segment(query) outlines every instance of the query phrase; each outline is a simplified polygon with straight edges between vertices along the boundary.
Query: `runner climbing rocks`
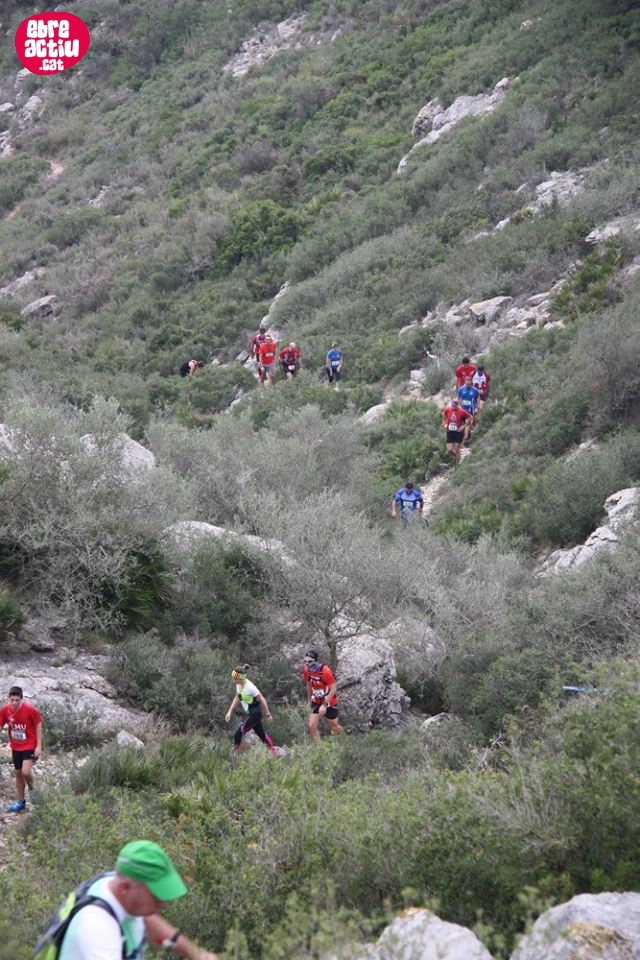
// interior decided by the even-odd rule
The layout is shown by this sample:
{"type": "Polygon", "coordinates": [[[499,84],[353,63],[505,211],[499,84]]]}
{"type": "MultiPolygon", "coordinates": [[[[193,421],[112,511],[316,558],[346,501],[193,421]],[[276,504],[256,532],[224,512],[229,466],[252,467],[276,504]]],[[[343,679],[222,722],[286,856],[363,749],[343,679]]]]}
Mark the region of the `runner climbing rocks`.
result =
{"type": "Polygon", "coordinates": [[[484,364],[479,363],[475,372],[472,377],[472,385],[479,391],[478,408],[481,411],[489,395],[491,380],[491,376],[486,370],[484,364]]]}
{"type": "Polygon", "coordinates": [[[258,349],[259,367],[262,371],[260,378],[263,383],[267,380],[270,384],[274,384],[276,369],[277,344],[271,334],[267,333],[264,340],[260,345],[258,349]]]}
{"type": "Polygon", "coordinates": [[[460,406],[471,415],[471,419],[467,421],[464,426],[464,435],[463,442],[466,446],[470,439],[471,428],[475,425],[476,421],[475,415],[480,395],[478,389],[472,386],[472,377],[468,375],[465,379],[464,385],[458,389],[457,394],[460,402],[460,406]]]}

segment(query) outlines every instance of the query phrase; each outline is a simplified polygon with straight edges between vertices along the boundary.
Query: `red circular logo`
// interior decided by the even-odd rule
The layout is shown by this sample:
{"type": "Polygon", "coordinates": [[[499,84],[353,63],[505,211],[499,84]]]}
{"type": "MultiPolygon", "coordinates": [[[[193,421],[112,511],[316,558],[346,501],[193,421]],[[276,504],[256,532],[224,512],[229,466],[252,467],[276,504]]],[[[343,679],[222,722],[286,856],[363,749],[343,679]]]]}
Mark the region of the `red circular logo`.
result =
{"type": "Polygon", "coordinates": [[[90,35],[86,24],[76,15],[63,12],[35,14],[24,20],[17,29],[15,36],[15,45],[18,58],[24,67],[34,74],[45,75],[61,72],[76,65],[88,51],[90,43],[90,35]]]}

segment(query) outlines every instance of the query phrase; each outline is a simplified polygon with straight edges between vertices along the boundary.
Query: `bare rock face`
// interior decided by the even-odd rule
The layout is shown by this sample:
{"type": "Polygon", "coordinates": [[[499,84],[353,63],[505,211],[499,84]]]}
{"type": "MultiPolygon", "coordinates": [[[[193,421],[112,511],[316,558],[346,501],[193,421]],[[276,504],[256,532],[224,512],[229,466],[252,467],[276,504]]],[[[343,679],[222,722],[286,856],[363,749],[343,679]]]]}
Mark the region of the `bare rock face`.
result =
{"type": "Polygon", "coordinates": [[[365,424],[371,424],[377,422],[384,414],[391,404],[390,400],[376,405],[370,408],[361,415],[359,421],[365,424]]]}
{"type": "Polygon", "coordinates": [[[637,960],[640,956],[640,893],[602,893],[578,895],[567,903],[555,907],[543,914],[536,922],[530,934],[524,937],[519,946],[512,955],[511,960],[637,960]]]}
{"type": "Polygon", "coordinates": [[[400,160],[396,173],[402,173],[412,153],[417,149],[437,142],[443,134],[448,133],[463,119],[486,115],[494,111],[504,98],[509,89],[518,78],[512,77],[505,77],[497,83],[492,90],[473,96],[461,95],[445,110],[437,99],[429,102],[420,110],[412,125],[412,135],[421,137],[408,154],[400,160]]]}
{"type": "Polygon", "coordinates": [[[357,948],[349,956],[350,960],[491,960],[491,956],[486,948],[470,930],[456,924],[445,922],[426,909],[411,908],[404,911],[383,931],[377,943],[357,948]]]}
{"type": "Polygon", "coordinates": [[[173,549],[176,555],[183,560],[188,559],[193,556],[198,546],[203,542],[225,538],[244,543],[248,546],[261,551],[268,551],[277,554],[286,565],[294,565],[295,561],[288,553],[283,543],[277,539],[260,537],[248,534],[240,534],[225,528],[199,521],[179,521],[163,531],[163,538],[167,546],[173,549]]]}
{"type": "Polygon", "coordinates": [[[362,634],[356,637],[342,641],[339,645],[337,675],[341,712],[346,720],[352,724],[354,719],[359,730],[400,728],[410,722],[410,699],[397,682],[395,660],[391,644],[385,639],[368,634],[362,634]]]}
{"type": "Polygon", "coordinates": [[[36,300],[24,307],[21,311],[21,316],[26,317],[44,318],[53,314],[60,306],[60,300],[58,296],[54,295],[49,295],[36,300]]]}
{"type": "Polygon", "coordinates": [[[605,501],[604,508],[608,516],[608,522],[595,530],[584,543],[569,549],[553,551],[539,569],[538,576],[546,576],[556,573],[572,571],[591,561],[600,553],[615,550],[619,543],[619,529],[622,524],[634,522],[637,515],[640,488],[632,487],[614,493],[605,501]]]}

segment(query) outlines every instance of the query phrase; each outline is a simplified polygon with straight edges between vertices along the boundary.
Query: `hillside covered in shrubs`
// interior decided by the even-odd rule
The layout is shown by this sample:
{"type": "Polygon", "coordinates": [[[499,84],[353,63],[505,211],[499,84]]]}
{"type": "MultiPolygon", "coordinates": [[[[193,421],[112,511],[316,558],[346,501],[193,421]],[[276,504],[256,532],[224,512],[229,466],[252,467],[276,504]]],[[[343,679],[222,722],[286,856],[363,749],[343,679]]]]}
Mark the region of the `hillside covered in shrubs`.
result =
{"type": "Polygon", "coordinates": [[[66,649],[108,652],[107,679],[122,701],[154,714],[159,731],[142,752],[98,742],[80,715],[50,741],[73,744],[82,765],[7,837],[0,883],[1,956],[27,960],[50,911],[78,880],[110,865],[123,841],[140,834],[163,843],[191,881],[191,895],[171,909],[171,919],[227,958],[319,957],[352,940],[374,939],[397,908],[428,903],[444,918],[474,928],[497,960],[509,957],[518,936],[544,908],[581,892],[638,890],[639,574],[638,526],[621,525],[615,548],[564,574],[539,575],[551,551],[580,545],[603,521],[607,497],[640,484],[640,387],[639,12],[632,0],[332,0],[231,0],[226,4],[188,0],[76,0],[68,6],[91,30],[91,50],[76,68],[48,78],[20,72],[11,39],[34,4],[11,0],[1,16],[0,84],[0,656],[34,614],[55,624],[66,649]],[[348,640],[369,634],[392,639],[397,679],[412,700],[413,718],[400,729],[361,732],[363,717],[344,715],[349,735],[307,744],[307,707],[299,678],[301,651],[313,645],[338,668],[348,640]],[[446,456],[441,412],[462,355],[484,359],[494,387],[465,459],[455,471],[446,456]],[[272,708],[274,741],[292,748],[277,760],[251,751],[233,762],[224,715],[233,694],[230,668],[245,661],[272,708]],[[303,367],[293,381],[263,387],[239,356],[266,315],[273,329],[302,348],[303,367]],[[387,513],[393,493],[408,479],[429,494],[428,523],[394,524],[387,513]],[[177,550],[171,531],[194,522],[230,531],[177,550]],[[334,339],[345,353],[339,391],[323,384],[323,358],[334,339]],[[181,378],[178,366],[189,356],[205,361],[197,376],[181,378]],[[442,712],[455,718],[426,734],[420,720],[442,712]]]}

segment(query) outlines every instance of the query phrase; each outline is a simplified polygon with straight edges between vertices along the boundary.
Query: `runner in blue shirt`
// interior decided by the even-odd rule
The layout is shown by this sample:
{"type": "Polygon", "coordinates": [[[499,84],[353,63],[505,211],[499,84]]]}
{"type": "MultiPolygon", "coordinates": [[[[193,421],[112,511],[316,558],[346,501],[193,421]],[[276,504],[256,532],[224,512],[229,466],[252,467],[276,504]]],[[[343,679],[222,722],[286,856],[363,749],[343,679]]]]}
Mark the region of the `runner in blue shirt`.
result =
{"type": "Polygon", "coordinates": [[[343,354],[338,346],[338,342],[333,342],[331,347],[326,356],[325,371],[329,385],[335,381],[337,385],[341,379],[342,369],[342,360],[343,354]]]}
{"type": "Polygon", "coordinates": [[[413,516],[415,511],[421,513],[423,509],[424,503],[420,490],[414,488],[413,482],[407,482],[404,487],[397,491],[393,498],[391,506],[391,517],[395,519],[399,508],[401,518],[406,523],[413,516]]]}
{"type": "Polygon", "coordinates": [[[469,413],[473,417],[465,422],[463,444],[468,445],[472,428],[476,422],[475,416],[478,403],[480,396],[480,392],[476,387],[472,386],[472,377],[466,375],[464,385],[459,388],[457,392],[461,407],[469,413]]]}

